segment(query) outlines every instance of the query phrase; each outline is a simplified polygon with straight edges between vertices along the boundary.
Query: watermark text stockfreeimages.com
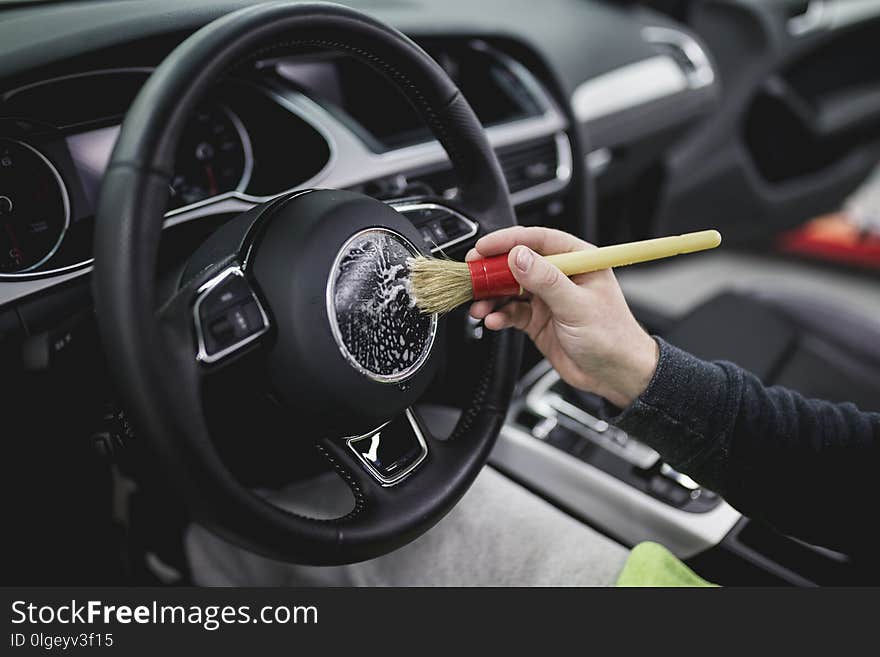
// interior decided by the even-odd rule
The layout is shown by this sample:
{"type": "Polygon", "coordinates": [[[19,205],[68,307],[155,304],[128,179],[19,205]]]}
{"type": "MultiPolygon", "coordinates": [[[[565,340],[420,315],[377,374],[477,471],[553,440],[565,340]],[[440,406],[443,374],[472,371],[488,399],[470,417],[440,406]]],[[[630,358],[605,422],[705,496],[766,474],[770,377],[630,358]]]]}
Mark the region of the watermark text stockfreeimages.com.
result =
{"type": "Polygon", "coordinates": [[[155,600],[150,603],[137,605],[109,604],[99,600],[91,600],[80,602],[76,600],[61,604],[37,604],[24,600],[16,600],[11,604],[12,624],[33,626],[54,624],[69,625],[109,625],[150,624],[154,625],[171,624],[199,626],[208,631],[214,631],[225,625],[244,624],[318,624],[318,608],[313,605],[268,605],[255,608],[250,605],[202,605],[162,604],[155,600]]]}

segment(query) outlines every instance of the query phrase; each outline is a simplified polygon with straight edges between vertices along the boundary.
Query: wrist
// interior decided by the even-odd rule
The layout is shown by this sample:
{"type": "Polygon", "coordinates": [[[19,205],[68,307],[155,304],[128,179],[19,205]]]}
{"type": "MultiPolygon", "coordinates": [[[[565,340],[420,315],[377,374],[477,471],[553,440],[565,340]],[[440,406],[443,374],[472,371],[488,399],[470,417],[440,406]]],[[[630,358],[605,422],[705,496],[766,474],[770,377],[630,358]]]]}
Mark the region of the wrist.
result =
{"type": "Polygon", "coordinates": [[[656,370],[659,358],[659,346],[655,339],[640,329],[638,339],[626,342],[626,347],[615,360],[614,370],[616,375],[608,383],[608,390],[604,396],[613,404],[620,408],[625,408],[631,405],[646,390],[652,379],[656,370]]]}

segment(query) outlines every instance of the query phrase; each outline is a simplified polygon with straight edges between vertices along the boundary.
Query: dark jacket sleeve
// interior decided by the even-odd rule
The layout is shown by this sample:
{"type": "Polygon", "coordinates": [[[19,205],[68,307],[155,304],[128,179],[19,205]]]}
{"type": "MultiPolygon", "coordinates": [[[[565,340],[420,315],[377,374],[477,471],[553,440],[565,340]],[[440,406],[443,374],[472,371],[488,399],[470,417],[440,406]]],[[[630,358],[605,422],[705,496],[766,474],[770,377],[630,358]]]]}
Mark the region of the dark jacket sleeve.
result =
{"type": "Polygon", "coordinates": [[[659,339],[660,357],[653,379],[640,398],[610,421],[657,450],[670,464],[721,495],[744,514],[767,522],[781,531],[818,544],[852,552],[876,543],[876,522],[880,492],[877,482],[880,475],[880,414],[863,412],[853,405],[809,399],[782,387],[765,387],[755,376],[729,362],[705,362],[659,339]]]}

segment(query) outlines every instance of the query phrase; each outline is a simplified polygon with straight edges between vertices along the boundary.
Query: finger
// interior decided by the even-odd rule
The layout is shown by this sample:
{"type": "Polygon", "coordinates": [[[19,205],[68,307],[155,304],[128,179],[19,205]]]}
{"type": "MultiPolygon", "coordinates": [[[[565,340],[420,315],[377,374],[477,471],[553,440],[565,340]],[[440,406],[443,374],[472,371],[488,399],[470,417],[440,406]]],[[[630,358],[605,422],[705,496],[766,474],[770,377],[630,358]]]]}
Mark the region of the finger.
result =
{"type": "Polygon", "coordinates": [[[468,262],[479,259],[482,257],[479,253],[475,248],[471,248],[467,253],[465,257],[465,261],[468,262]]]}
{"type": "Polygon", "coordinates": [[[547,260],[527,247],[521,245],[515,247],[508,256],[508,264],[512,273],[523,289],[544,301],[552,313],[560,318],[571,316],[583,302],[584,291],[547,260]]]}
{"type": "Polygon", "coordinates": [[[571,276],[570,280],[580,287],[585,288],[589,288],[605,286],[611,283],[616,285],[616,279],[612,268],[571,276]]]}
{"type": "Polygon", "coordinates": [[[499,331],[510,327],[510,321],[504,313],[498,312],[494,312],[487,316],[484,322],[484,326],[488,329],[494,331],[499,331]]]}
{"type": "Polygon", "coordinates": [[[478,319],[483,319],[492,312],[493,312],[498,305],[498,300],[494,299],[485,299],[487,300],[476,301],[471,305],[470,312],[471,317],[478,319]]]}
{"type": "Polygon", "coordinates": [[[570,234],[558,230],[540,227],[531,227],[515,226],[497,231],[484,236],[477,241],[474,250],[483,258],[508,252],[518,245],[525,245],[537,253],[544,255],[594,248],[592,245],[570,234]]]}
{"type": "Polygon", "coordinates": [[[507,328],[515,328],[520,330],[524,330],[529,326],[532,316],[532,308],[531,304],[524,302],[512,301],[495,311],[489,314],[484,321],[484,325],[491,330],[501,330],[507,328]]]}

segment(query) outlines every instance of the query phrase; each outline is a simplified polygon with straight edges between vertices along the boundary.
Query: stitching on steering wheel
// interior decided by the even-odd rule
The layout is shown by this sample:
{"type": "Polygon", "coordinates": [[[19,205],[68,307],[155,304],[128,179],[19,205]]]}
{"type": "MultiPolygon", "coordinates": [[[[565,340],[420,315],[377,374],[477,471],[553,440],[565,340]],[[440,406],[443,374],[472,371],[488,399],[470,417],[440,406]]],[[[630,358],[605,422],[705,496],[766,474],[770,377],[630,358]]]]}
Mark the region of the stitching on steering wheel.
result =
{"type": "Polygon", "coordinates": [[[488,393],[489,387],[493,377],[498,357],[498,344],[501,336],[491,335],[492,345],[491,343],[486,366],[477,385],[472,404],[464,412],[448,440],[456,440],[469,431],[476,417],[486,409],[485,398],[488,393]]]}
{"type": "Polygon", "coordinates": [[[309,518],[300,514],[294,514],[315,522],[343,522],[355,518],[366,509],[367,501],[362,489],[346,467],[336,459],[321,445],[316,445],[319,452],[326,458],[337,473],[345,480],[355,497],[355,508],[347,514],[338,518],[324,519],[309,518]]]}

